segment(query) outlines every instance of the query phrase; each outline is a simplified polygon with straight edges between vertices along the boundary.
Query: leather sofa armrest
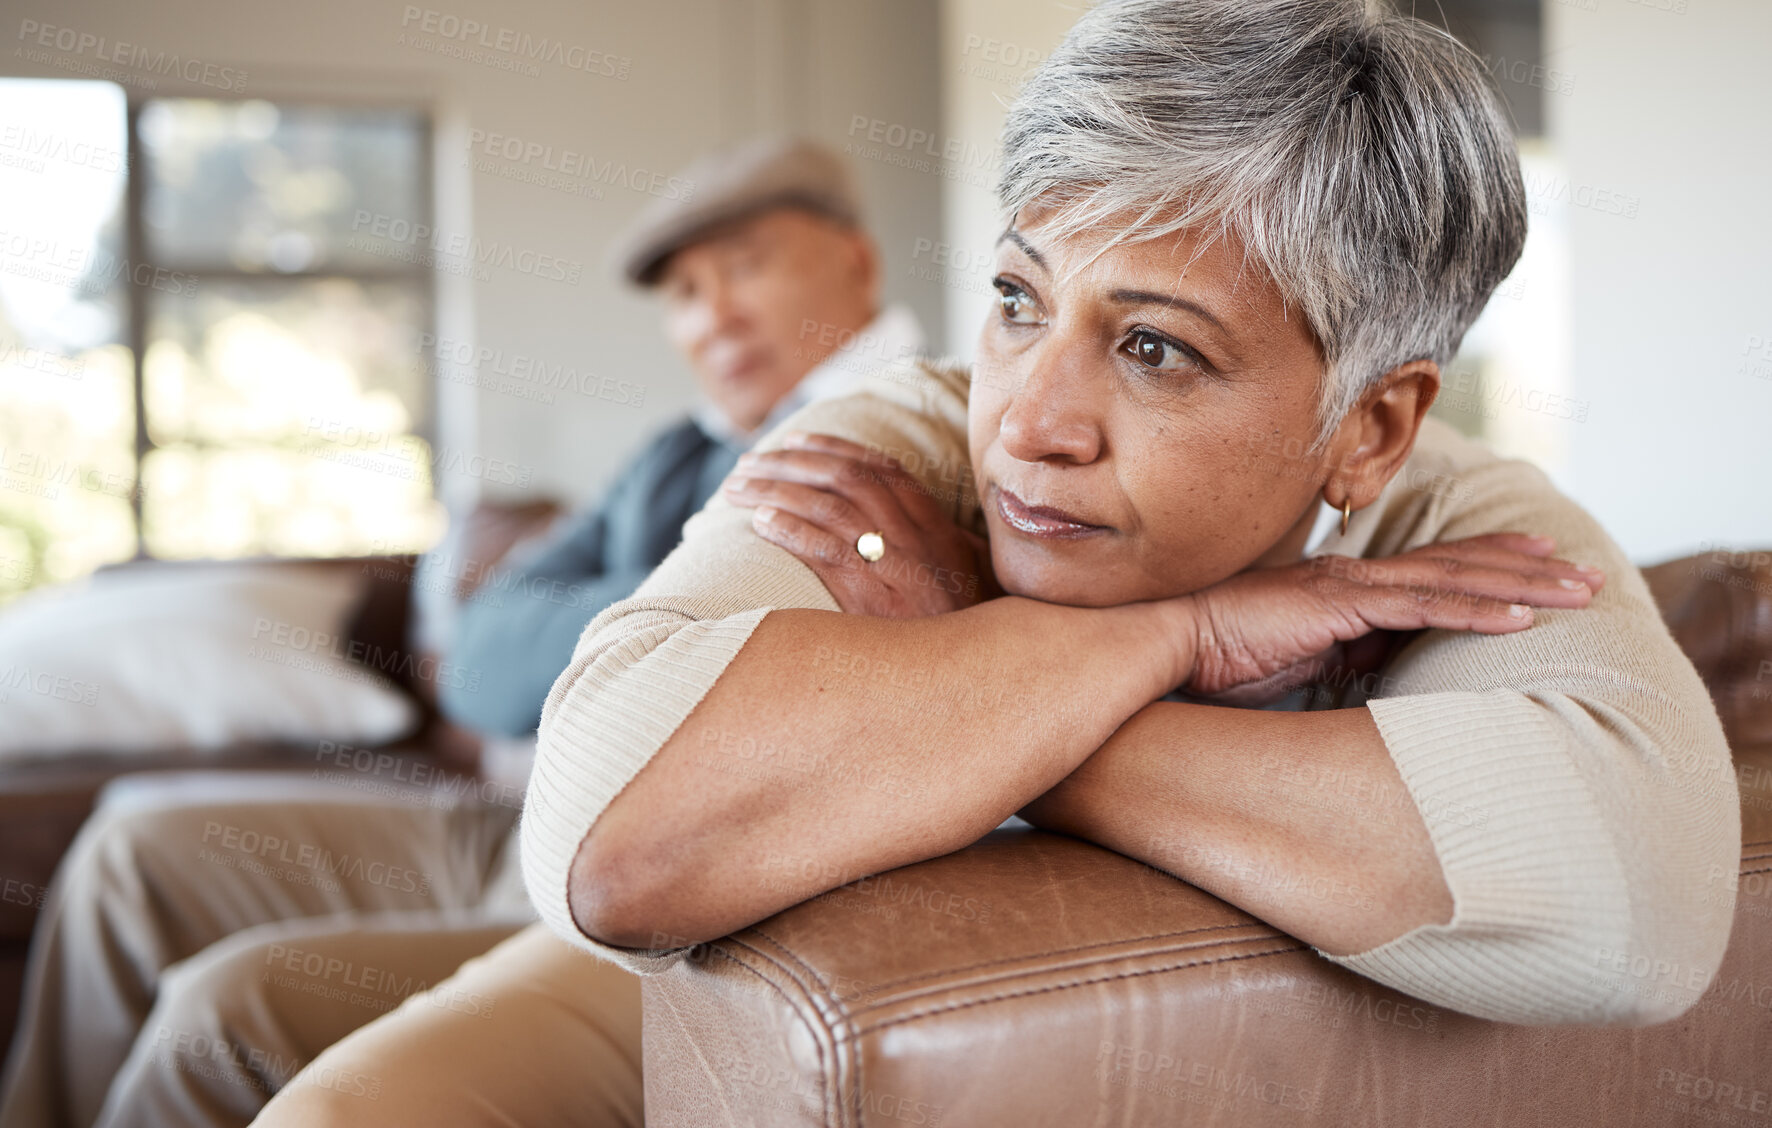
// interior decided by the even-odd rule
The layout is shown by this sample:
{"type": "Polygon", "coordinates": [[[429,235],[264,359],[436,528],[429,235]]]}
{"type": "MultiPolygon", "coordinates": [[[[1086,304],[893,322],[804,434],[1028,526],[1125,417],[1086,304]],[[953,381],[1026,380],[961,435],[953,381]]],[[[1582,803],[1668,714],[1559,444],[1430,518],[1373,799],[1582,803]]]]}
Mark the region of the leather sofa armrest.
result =
{"type": "MultiPolygon", "coordinates": [[[[691,952],[689,958],[643,982],[647,1124],[666,1126],[1153,1124],[1211,1125],[1549,1123],[1685,1124],[1711,1113],[1765,1116],[1772,1094],[1762,1066],[1772,1052],[1772,926],[1766,897],[1742,898],[1729,955],[1713,989],[1686,1017],[1654,1028],[1599,1029],[1508,1026],[1450,1012],[1380,986],[1318,956],[1309,946],[1162,872],[1073,838],[1022,829],[995,831],[966,850],[849,884],[691,952]]],[[[1653,971],[1638,983],[1627,969],[1620,989],[1653,989],[1653,971]]],[[[1744,856],[1744,875],[1766,865],[1744,856]]],[[[815,863],[781,856],[783,868],[815,863]]]]}
{"type": "Polygon", "coordinates": [[[1307,946],[1190,885],[1122,856],[1059,834],[999,829],[965,850],[847,885],[692,952],[689,960],[645,981],[646,1097],[649,1124],[853,1125],[858,1124],[1082,1124],[1098,1122],[1103,1104],[1134,1110],[1115,1123],[1159,1123],[1223,1106],[1258,1124],[1263,1108],[1285,1124],[1318,1107],[1322,1082],[1310,1046],[1351,1021],[1402,1025],[1419,1037],[1443,1030],[1446,1013],[1371,985],[1313,955],[1307,946]],[[1278,1052],[1252,1065],[1241,1051],[1252,1022],[1272,1029],[1278,1052]]]}

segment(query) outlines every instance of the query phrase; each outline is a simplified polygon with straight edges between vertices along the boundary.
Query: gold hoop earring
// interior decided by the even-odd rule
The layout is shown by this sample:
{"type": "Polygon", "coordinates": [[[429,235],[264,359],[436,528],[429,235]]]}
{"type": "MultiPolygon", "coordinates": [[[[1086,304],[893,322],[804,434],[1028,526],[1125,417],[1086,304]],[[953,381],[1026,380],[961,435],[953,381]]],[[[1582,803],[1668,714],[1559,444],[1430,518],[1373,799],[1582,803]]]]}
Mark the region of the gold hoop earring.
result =
{"type": "Polygon", "coordinates": [[[1344,499],[1341,515],[1340,530],[1340,535],[1344,537],[1346,536],[1351,515],[1351,496],[1344,499]]]}

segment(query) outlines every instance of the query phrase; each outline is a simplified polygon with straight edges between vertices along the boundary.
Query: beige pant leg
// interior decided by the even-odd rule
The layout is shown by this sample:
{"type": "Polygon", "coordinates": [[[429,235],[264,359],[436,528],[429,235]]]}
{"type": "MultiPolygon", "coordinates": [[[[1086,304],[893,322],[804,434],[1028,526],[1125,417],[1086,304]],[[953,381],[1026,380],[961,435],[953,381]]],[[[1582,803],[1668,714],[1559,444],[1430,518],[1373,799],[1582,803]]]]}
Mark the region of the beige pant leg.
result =
{"type": "Polygon", "coordinates": [[[406,997],[444,982],[465,960],[483,953],[522,928],[526,922],[490,923],[467,914],[420,913],[358,915],[262,925],[219,941],[165,972],[156,1004],[113,1084],[97,1122],[99,1128],[244,1128],[278,1089],[327,1047],[359,1027],[395,1009],[406,997]]]}
{"type": "Polygon", "coordinates": [[[566,943],[535,923],[463,967],[437,990],[410,998],[395,1011],[356,1031],[321,1055],[276,1096],[253,1124],[254,1128],[382,1128],[412,1124],[433,1128],[642,1128],[641,1010],[639,977],[566,943]]]}
{"type": "Polygon", "coordinates": [[[19,1025],[0,1091],[0,1128],[89,1128],[152,1006],[163,970],[239,929],[267,922],[362,910],[430,910],[472,907],[480,901],[488,874],[501,860],[517,812],[504,806],[439,809],[396,801],[318,796],[311,787],[267,791],[262,779],[247,799],[202,803],[148,802],[100,810],[81,830],[52,883],[28,957],[19,1025]]]}

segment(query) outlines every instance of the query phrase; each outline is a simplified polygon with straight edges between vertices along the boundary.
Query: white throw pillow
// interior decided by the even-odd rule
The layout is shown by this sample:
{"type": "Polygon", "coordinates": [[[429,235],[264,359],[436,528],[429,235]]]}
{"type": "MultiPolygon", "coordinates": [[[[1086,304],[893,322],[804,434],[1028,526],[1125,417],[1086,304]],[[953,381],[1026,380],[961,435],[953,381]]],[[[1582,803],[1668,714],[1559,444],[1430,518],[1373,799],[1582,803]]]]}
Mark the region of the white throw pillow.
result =
{"type": "Polygon", "coordinates": [[[197,754],[250,742],[305,742],[328,739],[360,744],[382,743],[405,735],[418,721],[418,707],[378,673],[348,660],[347,620],[367,579],[359,571],[312,565],[237,563],[140,563],[100,573],[80,583],[29,593],[0,612],[0,764],[65,752],[127,753],[184,750],[197,754]]]}

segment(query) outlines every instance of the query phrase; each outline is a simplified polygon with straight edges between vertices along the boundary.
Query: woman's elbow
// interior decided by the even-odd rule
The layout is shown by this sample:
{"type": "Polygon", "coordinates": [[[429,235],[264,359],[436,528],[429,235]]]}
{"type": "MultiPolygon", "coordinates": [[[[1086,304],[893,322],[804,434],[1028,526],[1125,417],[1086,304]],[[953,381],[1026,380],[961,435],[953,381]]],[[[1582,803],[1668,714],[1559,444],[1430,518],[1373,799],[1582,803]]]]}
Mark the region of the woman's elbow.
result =
{"type": "Polygon", "coordinates": [[[659,949],[683,945],[662,924],[668,923],[657,914],[658,899],[637,867],[625,863],[619,850],[610,841],[610,836],[591,834],[581,844],[569,869],[568,906],[575,924],[583,934],[603,944],[623,948],[659,949]]]}
{"type": "Polygon", "coordinates": [[[1640,1027],[1674,1021],[1698,1005],[1721,971],[1732,925],[1734,900],[1730,884],[1689,865],[1680,884],[1649,874],[1583,886],[1571,872],[1560,883],[1564,896],[1546,897],[1543,887],[1521,888],[1501,897],[1516,910],[1507,914],[1469,914],[1449,926],[1400,939],[1381,962],[1372,962],[1369,953],[1343,961],[1401,990],[1473,1016],[1503,1023],[1542,1026],[1640,1027]],[[1398,959],[1416,966],[1398,975],[1398,959]]]}
{"type": "Polygon", "coordinates": [[[1686,951],[1678,948],[1637,948],[1617,949],[1602,947],[1595,949],[1593,983],[1599,994],[1594,1005],[1601,1011],[1598,1024],[1612,1026],[1651,1026],[1676,1020],[1693,1009],[1713,983],[1722,964],[1720,956],[1713,958],[1707,953],[1686,951]]]}
{"type": "Polygon", "coordinates": [[[1558,884],[1571,896],[1557,898],[1542,950],[1561,949],[1564,981],[1579,984],[1560,1021],[1609,1026],[1648,1026],[1674,1021],[1698,1006],[1721,972],[1734,923],[1741,844],[1738,799],[1727,750],[1718,733],[1714,742],[1693,737],[1687,744],[1702,750],[1677,762],[1700,764],[1704,770],[1645,775],[1624,789],[1604,856],[1573,855],[1558,884]]]}
{"type": "Polygon", "coordinates": [[[1635,1026],[1658,1024],[1679,1018],[1697,1005],[1721,972],[1734,924],[1741,844],[1737,794],[1732,787],[1669,798],[1664,807],[1679,816],[1660,824],[1644,816],[1644,841],[1655,844],[1624,860],[1629,880],[1629,926],[1623,942],[1595,950],[1596,971],[1618,1000],[1613,1024],[1635,1026]]]}
{"type": "Polygon", "coordinates": [[[1733,924],[1734,898],[1729,870],[1687,871],[1679,883],[1664,880],[1669,876],[1644,874],[1614,892],[1612,910],[1583,918],[1575,908],[1543,940],[1540,952],[1559,954],[1560,979],[1571,988],[1539,1022],[1628,1027],[1657,1025],[1678,1019],[1698,1005],[1721,971],[1733,924]],[[1608,916],[1620,926],[1596,929],[1594,921],[1608,916]]]}
{"type": "Polygon", "coordinates": [[[674,873],[663,864],[664,852],[649,848],[632,849],[609,833],[588,834],[575,856],[568,873],[567,904],[577,929],[595,941],[616,947],[656,950],[685,947],[711,940],[731,930],[709,921],[707,913],[696,909],[706,898],[696,896],[686,876],[674,873]]]}
{"type": "Polygon", "coordinates": [[[1493,977],[1485,984],[1466,981],[1456,986],[1436,979],[1392,984],[1401,989],[1479,1018],[1513,1024],[1542,1026],[1639,1027],[1674,1021],[1693,1009],[1718,977],[1728,930],[1708,927],[1680,938],[1649,934],[1649,930],[1628,930],[1609,936],[1584,930],[1572,921],[1570,926],[1539,931],[1504,929],[1490,941],[1479,940],[1464,953],[1489,966],[1493,977]]]}
{"type": "Polygon", "coordinates": [[[1732,930],[1734,897],[1731,881],[1694,880],[1675,895],[1640,903],[1637,923],[1623,944],[1596,946],[1593,953],[1592,983],[1602,992],[1606,1025],[1645,1026],[1674,1021],[1692,1010],[1716,981],[1721,970],[1732,930]]]}

